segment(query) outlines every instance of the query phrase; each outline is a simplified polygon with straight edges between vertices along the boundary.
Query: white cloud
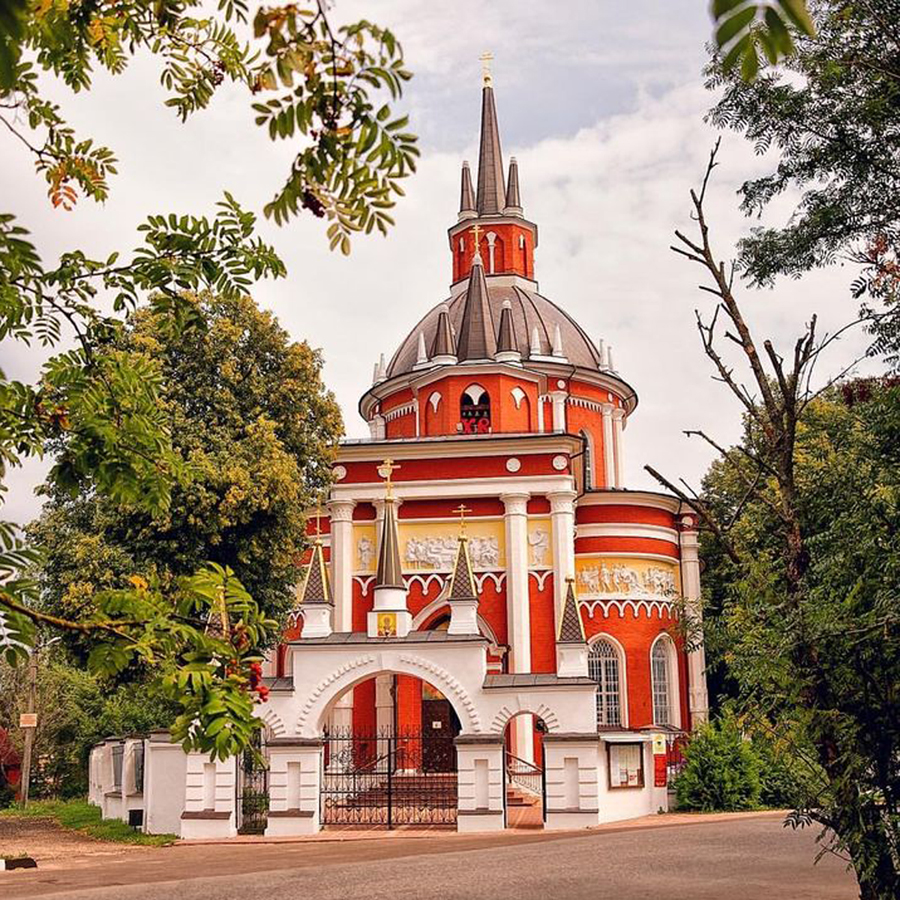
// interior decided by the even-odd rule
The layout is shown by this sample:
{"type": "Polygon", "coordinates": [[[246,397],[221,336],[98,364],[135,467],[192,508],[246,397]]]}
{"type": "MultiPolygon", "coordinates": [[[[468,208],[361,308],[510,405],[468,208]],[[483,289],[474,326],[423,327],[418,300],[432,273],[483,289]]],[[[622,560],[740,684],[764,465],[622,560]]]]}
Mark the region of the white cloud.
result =
{"type": "MultiPolygon", "coordinates": [[[[419,72],[408,97],[418,127],[428,138],[420,169],[397,213],[397,226],[388,239],[357,240],[350,260],[328,253],[319,221],[306,217],[281,230],[264,221],[260,228],[287,261],[290,277],[281,283],[261,283],[254,292],[260,304],[273,310],[292,335],[324,349],[326,378],[344,409],[349,437],[368,433],[356,412],[356,400],[369,384],[377,353],[390,354],[422,314],[445,297],[451,273],[445,229],[455,221],[460,159],[474,159],[479,103],[477,54],[490,45],[497,58],[497,95],[505,153],[519,158],[525,212],[541,229],[536,268],[542,292],[569,311],[590,334],[612,343],[618,368],[639,394],[640,404],[626,431],[628,486],[650,486],[644,462],[696,483],[710,458],[705,448],[682,437],[682,428],[703,427],[726,441],[737,436],[739,410],[720,385],[713,383],[694,328],[693,308],[709,309],[710,298],[695,289],[701,273],[668,250],[674,227],[690,228],[688,190],[700,178],[715,135],[701,120],[711,101],[697,75],[708,24],[697,0],[665,5],[664,34],[642,44],[645,18],[661,5],[642,2],[621,23],[612,17],[622,4],[573,3],[564,16],[547,21],[545,4],[425,4],[394,0],[377,11],[403,38],[411,66],[419,72]],[[569,84],[553,98],[547,96],[545,73],[553,84],[569,84]],[[610,84],[626,84],[627,100],[610,84]]],[[[285,174],[291,147],[273,145],[254,128],[244,95],[226,90],[209,111],[180,126],[162,106],[152,62],[141,59],[126,76],[99,79],[93,94],[65,100],[76,127],[114,146],[123,163],[105,208],[83,203],[71,214],[50,211],[29,159],[8,151],[3,177],[4,207],[14,210],[34,232],[46,257],[75,244],[98,256],[135,244],[134,228],[148,212],[209,212],[225,186],[253,209],[260,209],[285,174]]],[[[747,297],[747,311],[760,332],[787,346],[812,310],[819,312],[823,327],[835,328],[852,314],[847,272],[829,271],[747,297]]],[[[724,256],[749,223],[738,213],[734,190],[744,178],[765,168],[738,136],[727,136],[708,202],[716,247],[724,256]]],[[[12,490],[4,516],[24,521],[37,511],[31,492],[39,465],[12,476],[12,490]]],[[[3,363],[8,374],[34,372],[36,355],[6,346],[3,363]]],[[[835,355],[846,359],[860,339],[846,340],[835,355]]],[[[355,1],[339,4],[348,14],[371,5],[355,1]]]]}

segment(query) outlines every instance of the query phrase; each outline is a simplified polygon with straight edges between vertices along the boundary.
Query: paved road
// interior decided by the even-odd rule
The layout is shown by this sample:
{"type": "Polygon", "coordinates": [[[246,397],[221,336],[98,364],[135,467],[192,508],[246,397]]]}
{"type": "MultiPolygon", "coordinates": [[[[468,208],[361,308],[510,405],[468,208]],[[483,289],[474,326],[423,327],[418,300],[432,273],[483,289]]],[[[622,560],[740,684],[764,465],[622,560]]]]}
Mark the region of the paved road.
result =
{"type": "Polygon", "coordinates": [[[814,833],[784,830],[779,819],[760,818],[628,831],[557,835],[449,836],[417,840],[401,838],[341,843],[172,847],[62,870],[0,874],[0,894],[5,900],[63,894],[66,900],[208,900],[426,900],[467,900],[484,897],[494,900],[659,900],[664,897],[694,900],[852,900],[857,896],[853,880],[838,860],[826,857],[814,868],[814,833]]]}

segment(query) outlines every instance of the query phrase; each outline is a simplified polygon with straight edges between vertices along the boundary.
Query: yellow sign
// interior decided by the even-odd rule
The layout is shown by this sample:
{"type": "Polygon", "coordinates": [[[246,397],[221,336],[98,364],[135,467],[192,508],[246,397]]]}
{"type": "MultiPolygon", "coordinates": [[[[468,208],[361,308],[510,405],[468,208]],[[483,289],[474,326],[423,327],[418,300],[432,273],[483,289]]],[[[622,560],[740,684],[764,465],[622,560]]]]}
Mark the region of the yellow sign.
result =
{"type": "Polygon", "coordinates": [[[666,739],[664,734],[658,733],[654,733],[652,736],[652,751],[654,755],[662,754],[666,754],[666,739]]]}
{"type": "Polygon", "coordinates": [[[377,633],[378,637],[397,637],[397,614],[394,612],[377,613],[377,633]]]}
{"type": "Polygon", "coordinates": [[[24,728],[37,728],[37,713],[20,713],[19,727],[24,728]]]}

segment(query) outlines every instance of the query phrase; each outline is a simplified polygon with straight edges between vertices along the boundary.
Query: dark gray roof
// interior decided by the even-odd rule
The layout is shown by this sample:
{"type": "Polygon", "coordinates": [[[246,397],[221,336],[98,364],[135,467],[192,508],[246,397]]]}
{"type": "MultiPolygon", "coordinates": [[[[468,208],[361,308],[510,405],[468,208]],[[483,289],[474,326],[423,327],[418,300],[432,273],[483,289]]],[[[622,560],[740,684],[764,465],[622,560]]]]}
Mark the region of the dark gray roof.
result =
{"type": "Polygon", "coordinates": [[[569,579],[563,606],[562,616],[559,629],[558,642],[563,643],[580,643],[586,641],[583,625],[574,591],[573,581],[569,579]]]}
{"type": "Polygon", "coordinates": [[[483,95],[477,195],[477,211],[480,216],[499,214],[504,207],[506,195],[498,123],[492,86],[486,85],[483,89],[483,95]]]}
{"type": "Polygon", "coordinates": [[[273,691],[293,691],[293,676],[263,676],[262,683],[273,691]]]}
{"type": "MultiPolygon", "coordinates": [[[[537,328],[541,355],[549,356],[552,352],[552,341],[555,325],[559,324],[565,356],[571,364],[597,370],[600,361],[598,351],[589,337],[569,315],[548,299],[533,291],[516,286],[496,284],[496,277],[486,276],[488,294],[487,306],[494,335],[498,332],[503,301],[509,300],[511,304],[512,322],[516,343],[525,358],[529,355],[532,329],[537,328]]],[[[467,292],[462,292],[452,299],[444,301],[430,310],[402,342],[391,361],[387,374],[391,377],[412,371],[416,363],[418,333],[424,331],[426,346],[433,346],[438,329],[438,321],[441,308],[447,306],[450,326],[460,333],[467,292]]]]}
{"type": "Polygon", "coordinates": [[[491,311],[487,284],[480,258],[476,256],[472,268],[465,299],[465,303],[458,331],[456,354],[459,361],[491,359],[497,350],[496,334],[491,311]]]}
{"type": "Polygon", "coordinates": [[[321,603],[332,604],[332,598],[326,565],[324,559],[323,547],[321,541],[317,539],[314,545],[311,557],[308,565],[305,579],[299,600],[300,603],[321,603]]]}
{"type": "Polygon", "coordinates": [[[500,322],[497,341],[497,352],[518,351],[518,348],[512,323],[511,305],[508,301],[504,301],[501,311],[500,322]]]}
{"type": "Polygon", "coordinates": [[[470,170],[468,162],[464,161],[462,166],[461,181],[460,213],[476,211],[474,193],[470,170]]]}
{"type": "Polygon", "coordinates": [[[505,204],[506,208],[519,209],[522,207],[520,195],[519,181],[517,160],[513,157],[510,161],[508,182],[507,187],[505,204]]]}
{"type": "Polygon", "coordinates": [[[390,498],[386,498],[376,574],[375,588],[384,587],[405,588],[401,568],[396,518],[394,510],[394,501],[390,498]]]}
{"type": "Polygon", "coordinates": [[[583,685],[595,686],[596,682],[592,678],[579,676],[569,677],[563,677],[553,674],[496,674],[485,676],[483,687],[487,689],[495,689],[517,687],[537,687],[583,685]]]}
{"type": "Polygon", "coordinates": [[[460,537],[454,569],[452,574],[448,599],[453,600],[477,600],[476,587],[468,550],[468,543],[466,537],[460,537]]]}
{"type": "Polygon", "coordinates": [[[455,356],[455,344],[451,329],[448,311],[442,304],[438,311],[438,317],[433,339],[431,345],[430,359],[436,356],[448,355],[455,356]]]}

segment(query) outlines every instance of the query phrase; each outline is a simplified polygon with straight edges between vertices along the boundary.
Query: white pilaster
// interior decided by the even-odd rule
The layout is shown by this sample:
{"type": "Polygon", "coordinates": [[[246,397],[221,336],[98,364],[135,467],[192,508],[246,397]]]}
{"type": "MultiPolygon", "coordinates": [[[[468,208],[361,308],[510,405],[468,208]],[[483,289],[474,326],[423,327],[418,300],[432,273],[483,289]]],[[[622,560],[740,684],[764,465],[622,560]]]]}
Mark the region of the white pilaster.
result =
{"type": "Polygon", "coordinates": [[[702,640],[702,612],[698,542],[698,536],[690,517],[683,517],[682,524],[687,526],[680,534],[682,590],[685,601],[686,614],[693,620],[689,631],[689,640],[693,648],[688,652],[688,673],[689,705],[692,728],[708,719],[708,695],[706,681],[705,649],[702,640]]]}
{"type": "Polygon", "coordinates": [[[331,532],[331,563],[332,587],[334,599],[334,610],[333,627],[336,632],[352,632],[352,576],[355,560],[355,549],[353,545],[352,524],[352,513],[357,501],[351,500],[331,500],[328,504],[331,532]]]}
{"type": "Polygon", "coordinates": [[[599,796],[598,783],[599,739],[596,734],[549,734],[544,736],[543,747],[546,784],[546,813],[545,826],[547,830],[582,828],[599,824],[599,796]]]}
{"type": "Polygon", "coordinates": [[[566,591],[566,580],[574,575],[574,541],[575,527],[574,504],[577,494],[574,490],[550,492],[547,496],[551,506],[552,538],[552,552],[554,579],[555,628],[558,628],[562,612],[566,591]]]}
{"type": "Polygon", "coordinates": [[[496,736],[461,734],[455,740],[457,754],[458,804],[457,831],[464,832],[501,830],[505,827],[504,817],[503,776],[503,743],[496,736]]]}
{"type": "Polygon", "coordinates": [[[550,392],[550,396],[552,404],[552,414],[553,422],[552,427],[554,431],[566,431],[566,406],[567,392],[560,390],[550,392]]]}
{"type": "MultiPolygon", "coordinates": [[[[527,528],[527,503],[530,495],[525,492],[504,493],[500,497],[505,507],[506,589],[507,593],[508,639],[510,645],[509,662],[509,673],[529,673],[531,669],[531,644],[527,528]]],[[[533,761],[533,735],[532,716],[523,714],[514,718],[516,755],[529,762],[533,761]]]]}
{"type": "Polygon", "coordinates": [[[615,475],[615,488],[622,488],[624,484],[624,460],[623,431],[625,415],[624,409],[617,407],[612,411],[613,432],[614,438],[613,443],[615,463],[614,469],[615,475]]]}
{"type": "Polygon", "coordinates": [[[268,744],[269,761],[269,793],[270,805],[265,836],[292,836],[318,832],[321,828],[319,807],[321,788],[323,745],[320,740],[307,740],[296,738],[285,738],[272,741],[268,744]]]}
{"type": "Polygon", "coordinates": [[[611,403],[605,403],[601,405],[603,442],[603,455],[605,479],[605,488],[612,488],[616,486],[615,462],[614,435],[612,416],[614,408],[611,403]]]}
{"type": "Polygon", "coordinates": [[[231,837],[237,834],[236,811],[236,770],[237,756],[224,760],[212,760],[205,754],[193,752],[188,754],[186,764],[184,810],[181,816],[181,837],[185,839],[231,837]]]}

